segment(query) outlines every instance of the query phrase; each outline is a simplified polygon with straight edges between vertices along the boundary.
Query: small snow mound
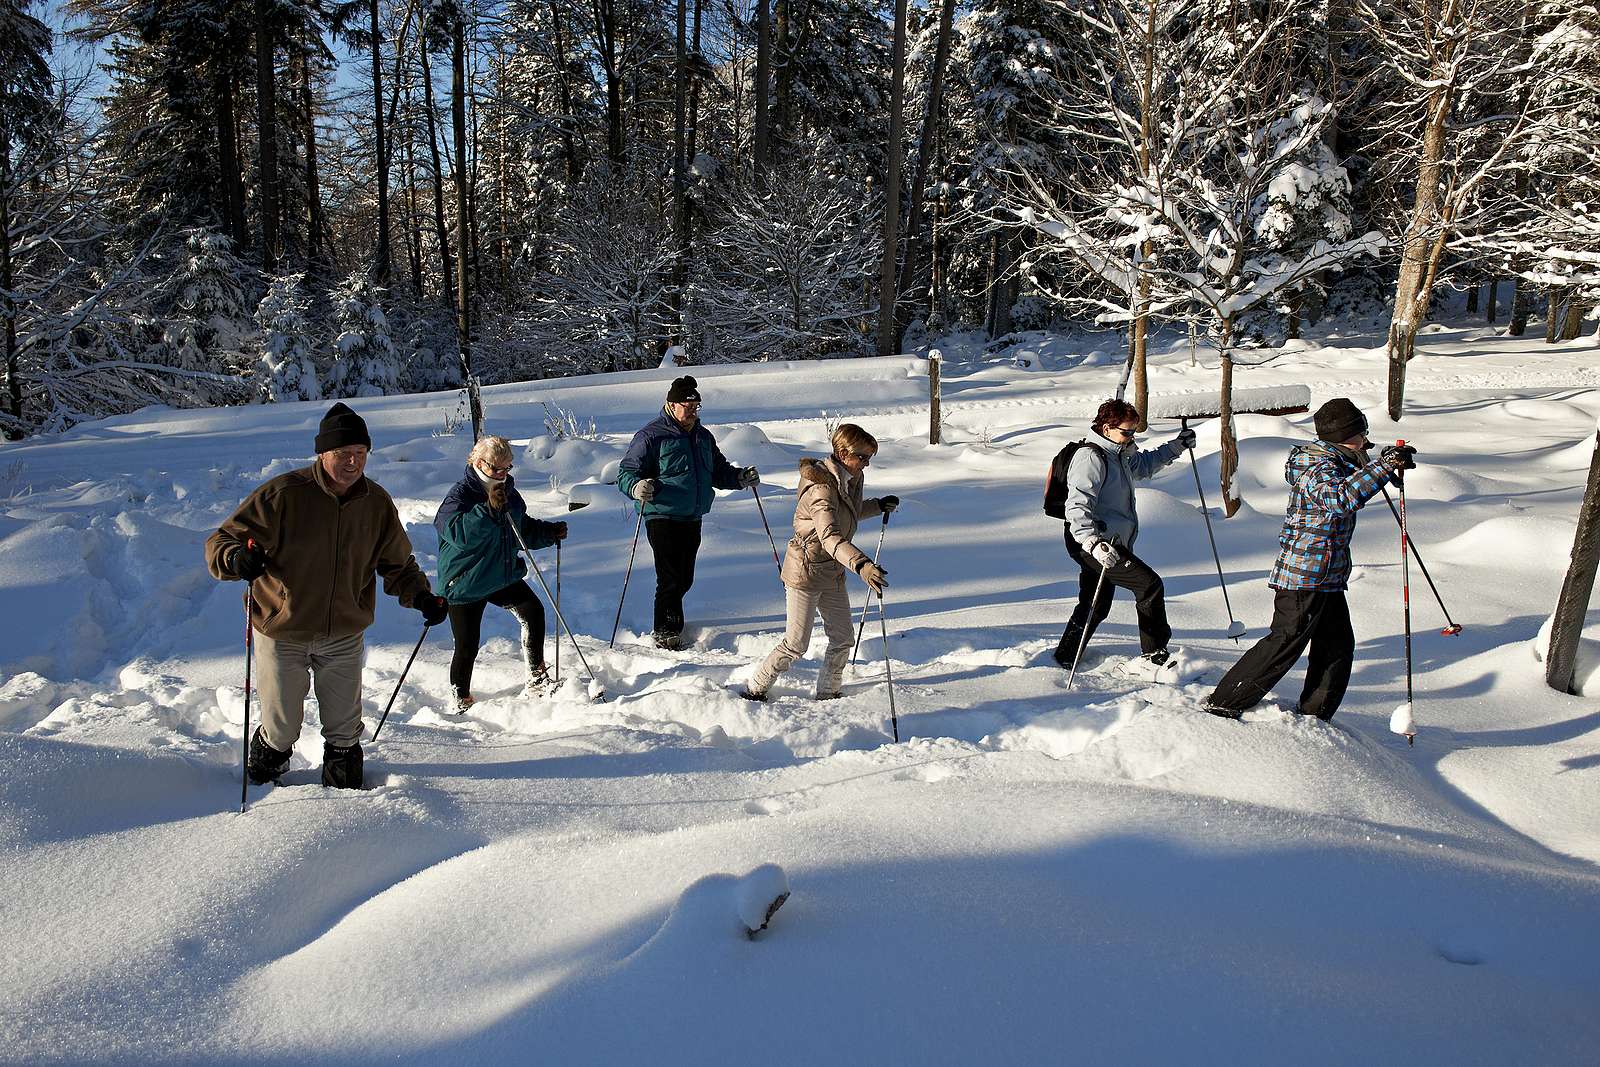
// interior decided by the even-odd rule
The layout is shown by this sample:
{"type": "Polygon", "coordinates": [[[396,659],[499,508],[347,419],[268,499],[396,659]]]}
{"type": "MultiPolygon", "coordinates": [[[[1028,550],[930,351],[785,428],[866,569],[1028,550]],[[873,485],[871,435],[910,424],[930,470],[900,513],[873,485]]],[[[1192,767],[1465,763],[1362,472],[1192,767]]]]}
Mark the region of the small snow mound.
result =
{"type": "Polygon", "coordinates": [[[1470,565],[1493,564],[1500,567],[1544,570],[1565,568],[1576,529],[1575,521],[1548,514],[1538,516],[1524,515],[1495,517],[1477,524],[1464,533],[1430,548],[1429,556],[1444,561],[1470,565]]]}
{"type": "Polygon", "coordinates": [[[757,867],[735,882],[732,889],[736,911],[747,930],[757,931],[765,928],[781,899],[786,899],[791,892],[785,869],[774,863],[766,863],[757,867]]]}
{"type": "Polygon", "coordinates": [[[1391,732],[1410,738],[1416,736],[1412,704],[1408,701],[1397,706],[1391,714],[1389,721],[1389,728],[1391,732]]]}
{"type": "MultiPolygon", "coordinates": [[[[1591,697],[1600,696],[1600,640],[1586,637],[1580,637],[1575,659],[1572,689],[1577,695],[1591,697]]],[[[1529,648],[1533,660],[1543,674],[1554,621],[1553,614],[1546,619],[1529,648]]]]}

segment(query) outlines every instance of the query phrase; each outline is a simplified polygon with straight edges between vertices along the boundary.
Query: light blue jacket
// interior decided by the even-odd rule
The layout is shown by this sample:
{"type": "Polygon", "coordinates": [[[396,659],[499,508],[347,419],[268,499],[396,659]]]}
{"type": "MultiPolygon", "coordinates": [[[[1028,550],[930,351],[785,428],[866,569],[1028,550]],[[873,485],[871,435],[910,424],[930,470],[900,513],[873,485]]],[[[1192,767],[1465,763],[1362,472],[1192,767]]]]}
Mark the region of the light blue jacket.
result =
{"type": "Polygon", "coordinates": [[[1147,480],[1181,455],[1182,449],[1175,440],[1154,449],[1140,450],[1130,443],[1118,446],[1092,430],[1084,439],[1089,447],[1081,447],[1073,454],[1068,470],[1065,512],[1069,533],[1078,544],[1087,548],[1093,541],[1106,539],[1130,549],[1137,538],[1139,524],[1135,505],[1134,482],[1147,480]]]}

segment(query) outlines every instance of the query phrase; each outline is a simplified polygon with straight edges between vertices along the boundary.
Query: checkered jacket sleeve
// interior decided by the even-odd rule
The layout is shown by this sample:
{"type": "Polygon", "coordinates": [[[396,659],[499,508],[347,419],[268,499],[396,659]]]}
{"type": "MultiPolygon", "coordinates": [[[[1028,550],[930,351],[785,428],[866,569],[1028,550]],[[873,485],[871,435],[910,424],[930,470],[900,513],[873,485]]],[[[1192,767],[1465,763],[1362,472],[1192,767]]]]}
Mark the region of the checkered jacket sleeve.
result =
{"type": "Polygon", "coordinates": [[[1292,489],[1280,539],[1280,550],[1269,577],[1269,587],[1289,590],[1306,589],[1341,590],[1347,587],[1351,564],[1349,548],[1359,509],[1389,481],[1393,473],[1391,465],[1381,460],[1362,466],[1330,448],[1319,444],[1296,447],[1286,463],[1285,476],[1292,489]]]}

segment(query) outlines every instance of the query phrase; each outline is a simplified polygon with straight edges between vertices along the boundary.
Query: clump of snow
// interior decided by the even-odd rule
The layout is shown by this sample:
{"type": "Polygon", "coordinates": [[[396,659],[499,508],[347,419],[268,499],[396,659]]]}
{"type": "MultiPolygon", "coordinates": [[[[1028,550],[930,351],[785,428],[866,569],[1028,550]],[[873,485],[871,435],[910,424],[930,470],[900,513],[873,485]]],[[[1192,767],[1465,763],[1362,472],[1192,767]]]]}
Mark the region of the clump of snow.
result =
{"type": "Polygon", "coordinates": [[[1408,701],[1398,705],[1390,715],[1389,728],[1391,732],[1408,737],[1414,737],[1417,731],[1414,723],[1412,703],[1408,701]]]}
{"type": "Polygon", "coordinates": [[[791,894],[788,878],[783,868],[775,863],[764,863],[735,881],[732,888],[735,909],[745,928],[750,931],[757,931],[767,926],[773,903],[791,894]]]}

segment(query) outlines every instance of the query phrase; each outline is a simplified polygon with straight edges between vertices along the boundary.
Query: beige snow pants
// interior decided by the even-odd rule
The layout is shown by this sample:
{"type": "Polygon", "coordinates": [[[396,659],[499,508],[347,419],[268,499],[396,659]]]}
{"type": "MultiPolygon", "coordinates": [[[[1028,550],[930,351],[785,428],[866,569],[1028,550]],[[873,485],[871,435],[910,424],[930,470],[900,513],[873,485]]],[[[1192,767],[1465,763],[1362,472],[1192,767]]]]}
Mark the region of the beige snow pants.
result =
{"type": "Polygon", "coordinates": [[[324,740],[342,747],[358,743],[362,732],[361,705],[364,652],[364,632],[337,638],[321,638],[306,642],[270,638],[257,630],[253,635],[259,684],[260,722],[265,741],[278,751],[289,751],[299,739],[304,716],[304,701],[313,683],[319,705],[324,740]]]}
{"type": "Polygon", "coordinates": [[[758,667],[749,685],[754,691],[765,692],[780,674],[788,670],[795,660],[804,655],[810,645],[814,616],[820,612],[828,643],[816,690],[818,695],[829,695],[839,690],[844,669],[849,658],[853,641],[852,610],[842,573],[837,581],[819,588],[801,589],[786,585],[786,632],[777,646],[758,667]]]}

